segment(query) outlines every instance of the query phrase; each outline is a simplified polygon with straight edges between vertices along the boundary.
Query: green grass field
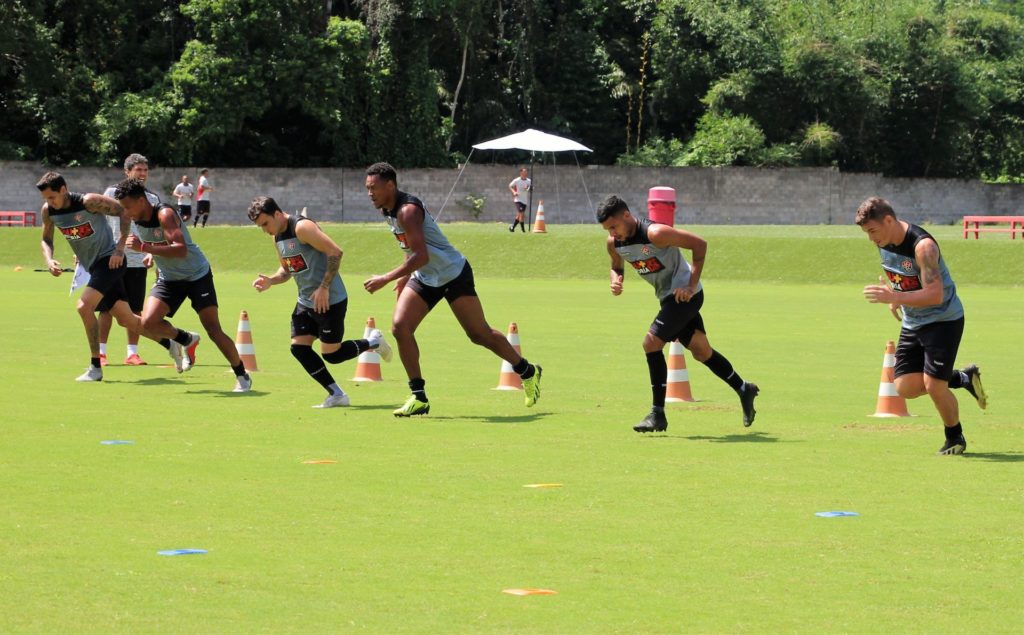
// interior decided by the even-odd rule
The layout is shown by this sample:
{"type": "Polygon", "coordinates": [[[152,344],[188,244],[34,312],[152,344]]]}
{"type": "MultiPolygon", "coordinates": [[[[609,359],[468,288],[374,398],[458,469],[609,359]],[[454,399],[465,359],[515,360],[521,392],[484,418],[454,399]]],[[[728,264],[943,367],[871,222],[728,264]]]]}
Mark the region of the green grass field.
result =
{"type": "MultiPolygon", "coordinates": [[[[252,395],[231,395],[232,375],[209,342],[199,347],[199,364],[190,374],[175,375],[163,350],[144,340],[145,368],[109,366],[100,385],[73,382],[89,361],[84,336],[67,290],[70,278],[39,273],[38,230],[0,228],[0,345],[4,384],[0,433],[0,631],[5,632],[657,632],[1020,632],[1024,627],[1024,402],[1020,371],[1024,244],[993,236],[964,242],[955,227],[934,227],[968,310],[960,361],[980,363],[992,405],[984,412],[958,390],[969,449],[963,457],[937,457],[942,427],[929,402],[911,401],[909,419],[872,419],[885,341],[899,334],[886,309],[865,303],[859,289],[878,277],[877,253],[856,227],[699,227],[710,243],[704,316],[711,342],[762,390],[755,425],[744,429],[736,395],[699,363],[687,359],[696,403],[670,405],[668,433],[641,437],[630,428],[649,408],[649,384],[640,341],[657,308],[650,287],[630,273],[623,297],[610,296],[601,228],[550,226],[548,236],[511,236],[498,225],[449,225],[444,228],[472,260],[488,320],[500,330],[517,321],[526,357],[545,366],[542,401],[526,410],[520,393],[494,391],[501,361],[467,341],[444,305],[425,321],[419,336],[432,414],[400,421],[389,414],[409,393],[397,357],[378,385],[353,383],[354,362],[330,368],[354,401],[350,409],[313,410],[324,394],[288,353],[288,318],[295,299],[293,284],[259,295],[248,286],[255,274],[276,267],[270,240],[253,228],[210,228],[194,235],[214,265],[223,325],[233,335],[240,309],[249,311],[259,365],[252,395]],[[500,591],[520,587],[549,588],[558,596],[513,597],[500,591]],[[207,555],[161,557],[158,550],[207,548],[207,555]],[[856,518],[820,518],[816,511],[859,511],[856,518]],[[532,483],[560,483],[560,489],[525,489],[532,483]],[[101,445],[111,439],[133,440],[133,445],[101,445]]],[[[348,327],[352,335],[371,314],[386,328],[394,296],[362,292],[361,280],[395,265],[401,254],[381,225],[327,225],[346,253],[341,267],[351,294],[348,327]]],[[[199,322],[186,307],[174,322],[194,330],[199,322]]],[[[114,331],[111,359],[123,353],[123,331],[114,331]]],[[[66,244],[58,244],[58,258],[71,262],[66,244]]]]}

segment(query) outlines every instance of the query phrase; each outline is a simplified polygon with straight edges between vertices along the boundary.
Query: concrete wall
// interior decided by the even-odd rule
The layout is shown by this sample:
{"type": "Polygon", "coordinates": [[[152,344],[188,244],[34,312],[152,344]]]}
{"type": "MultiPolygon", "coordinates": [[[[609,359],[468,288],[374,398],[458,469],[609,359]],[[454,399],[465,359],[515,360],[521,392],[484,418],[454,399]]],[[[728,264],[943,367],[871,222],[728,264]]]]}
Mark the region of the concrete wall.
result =
{"type": "MultiPolygon", "coordinates": [[[[899,214],[917,222],[953,223],[966,214],[1024,214],[1024,185],[991,185],[972,180],[887,178],[877,174],[844,173],[826,168],[759,169],[755,168],[644,168],[605,166],[588,167],[537,165],[534,169],[534,207],[543,198],[547,223],[590,223],[595,205],[608,194],[619,194],[636,211],[646,210],[647,188],[658,185],[676,188],[678,200],[677,220],[688,224],[848,224],[861,200],[876,194],[891,201],[899,214]]],[[[298,169],[213,167],[210,176],[214,188],[210,223],[245,224],[248,202],[258,194],[272,195],[284,209],[308,208],[310,217],[333,221],[372,221],[380,218],[365,196],[363,169],[339,168],[298,169]]],[[[464,171],[441,214],[442,221],[510,221],[514,211],[507,185],[517,174],[517,167],[471,164],[464,171]],[[485,199],[478,217],[467,198],[485,199]]],[[[47,168],[30,162],[0,162],[0,210],[38,210],[41,202],[33,185],[47,168]]],[[[422,198],[435,216],[440,211],[460,171],[454,169],[418,169],[399,172],[399,187],[422,198]]],[[[62,168],[73,191],[100,191],[123,176],[118,168],[62,168]]],[[[152,167],[148,184],[167,201],[174,203],[170,192],[184,173],[196,182],[199,168],[152,167]]]]}

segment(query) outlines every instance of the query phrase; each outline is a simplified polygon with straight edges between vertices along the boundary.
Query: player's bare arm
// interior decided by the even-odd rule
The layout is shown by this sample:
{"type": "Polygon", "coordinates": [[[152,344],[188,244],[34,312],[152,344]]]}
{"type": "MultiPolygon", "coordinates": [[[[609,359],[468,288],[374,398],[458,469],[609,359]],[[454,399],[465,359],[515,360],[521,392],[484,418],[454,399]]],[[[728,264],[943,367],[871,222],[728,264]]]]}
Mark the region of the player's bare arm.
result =
{"type": "Polygon", "coordinates": [[[890,310],[896,315],[892,305],[898,305],[916,307],[926,307],[941,304],[944,291],[938,262],[939,256],[938,247],[934,240],[926,239],[919,242],[915,249],[915,259],[921,272],[921,289],[913,291],[896,292],[880,278],[880,284],[865,286],[863,292],[866,299],[872,303],[882,303],[890,305],[890,310]]]}
{"type": "Polygon", "coordinates": [[[61,263],[54,259],[54,245],[53,241],[54,233],[54,225],[48,214],[48,205],[43,203],[40,213],[42,225],[41,250],[49,272],[56,277],[61,275],[62,271],[61,263]]]}
{"type": "Polygon", "coordinates": [[[315,312],[325,313],[330,308],[329,295],[330,285],[338,273],[342,256],[342,251],[338,245],[320,229],[318,225],[310,220],[297,223],[295,231],[297,237],[301,242],[311,246],[326,255],[327,265],[326,270],[318,288],[311,295],[315,312]]]}
{"type": "Polygon", "coordinates": [[[674,296],[677,302],[688,302],[697,292],[701,275],[707,252],[707,241],[693,233],[666,225],[655,224],[648,231],[648,237],[652,244],[659,248],[674,247],[685,249],[691,251],[691,273],[688,287],[674,289],[674,296]]]}
{"type": "Polygon", "coordinates": [[[164,242],[160,243],[143,242],[133,234],[128,237],[127,247],[140,252],[168,258],[187,258],[188,250],[184,240],[177,214],[170,208],[161,208],[158,213],[158,219],[164,234],[164,242]]]}
{"type": "Polygon", "coordinates": [[[286,282],[291,278],[291,274],[282,265],[273,275],[267,276],[261,273],[258,275],[257,279],[253,281],[252,285],[259,293],[267,290],[272,286],[286,282]]]}
{"type": "Polygon", "coordinates": [[[368,292],[373,293],[392,281],[408,276],[429,262],[429,256],[423,231],[423,216],[426,212],[415,205],[407,204],[402,207],[397,214],[397,218],[405,231],[405,243],[409,251],[402,265],[386,274],[372,277],[364,282],[364,287],[368,292]]]}
{"type": "Polygon", "coordinates": [[[83,204],[87,210],[92,213],[113,216],[118,216],[125,217],[124,209],[118,201],[112,198],[96,193],[89,193],[84,195],[83,200],[83,204]]]}
{"type": "Polygon", "coordinates": [[[609,236],[606,241],[606,247],[610,256],[611,261],[610,272],[610,286],[612,294],[616,296],[621,295],[623,290],[624,274],[624,263],[622,258],[614,248],[615,240],[613,237],[609,236]]]}

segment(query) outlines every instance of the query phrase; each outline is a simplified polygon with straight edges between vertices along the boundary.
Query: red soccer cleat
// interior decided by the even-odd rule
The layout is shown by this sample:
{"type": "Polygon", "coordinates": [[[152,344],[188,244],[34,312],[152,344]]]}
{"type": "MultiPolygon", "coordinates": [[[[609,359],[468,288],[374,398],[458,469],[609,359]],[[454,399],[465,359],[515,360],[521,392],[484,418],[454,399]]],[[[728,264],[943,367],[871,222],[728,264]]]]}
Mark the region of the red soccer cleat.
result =
{"type": "Polygon", "coordinates": [[[124,360],[124,364],[128,366],[138,366],[147,365],[146,361],[142,360],[138,354],[131,354],[124,360]]]}

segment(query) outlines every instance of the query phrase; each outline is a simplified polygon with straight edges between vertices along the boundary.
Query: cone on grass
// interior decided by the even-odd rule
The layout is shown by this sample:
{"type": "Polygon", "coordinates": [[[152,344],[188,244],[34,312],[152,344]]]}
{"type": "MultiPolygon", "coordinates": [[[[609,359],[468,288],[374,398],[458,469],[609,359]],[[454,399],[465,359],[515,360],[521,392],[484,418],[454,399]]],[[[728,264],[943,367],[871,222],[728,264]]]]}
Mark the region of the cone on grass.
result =
{"type": "Polygon", "coordinates": [[[247,311],[242,310],[240,314],[237,332],[235,340],[235,346],[246,371],[258,371],[253,340],[247,311]]]}
{"type": "MultiPolygon", "coordinates": [[[[357,360],[357,364],[353,381],[374,382],[382,381],[381,366],[381,357],[377,351],[371,349],[360,354],[357,360]]],[[[376,327],[374,318],[371,316],[367,320],[363,338],[368,339],[371,333],[376,327]]]]}
{"type": "Polygon", "coordinates": [[[683,345],[677,341],[671,341],[669,349],[669,355],[667,363],[668,369],[666,396],[666,402],[695,402],[691,390],[683,345]]]}
{"type": "MultiPolygon", "coordinates": [[[[499,383],[495,390],[523,390],[521,377],[513,370],[512,365],[503,359],[499,377],[499,383]]],[[[513,322],[509,325],[506,338],[510,345],[514,348],[517,353],[521,355],[521,347],[517,323],[513,322]]]]}
{"type": "Polygon", "coordinates": [[[893,341],[888,341],[883,359],[883,363],[876,407],[876,411],[871,417],[904,417],[911,416],[908,411],[905,399],[899,396],[894,382],[895,352],[895,345],[893,341]]]}
{"type": "Polygon", "coordinates": [[[543,200],[540,200],[537,211],[537,214],[532,231],[534,233],[546,233],[546,227],[543,200]]]}

